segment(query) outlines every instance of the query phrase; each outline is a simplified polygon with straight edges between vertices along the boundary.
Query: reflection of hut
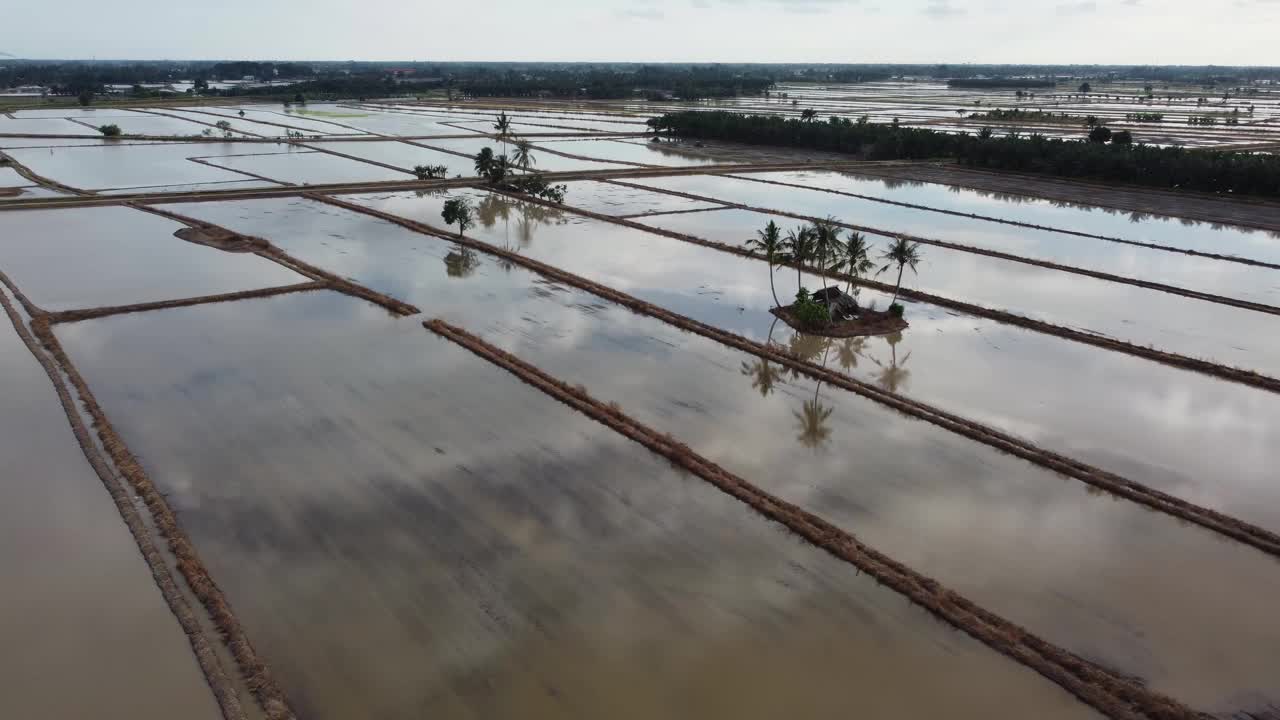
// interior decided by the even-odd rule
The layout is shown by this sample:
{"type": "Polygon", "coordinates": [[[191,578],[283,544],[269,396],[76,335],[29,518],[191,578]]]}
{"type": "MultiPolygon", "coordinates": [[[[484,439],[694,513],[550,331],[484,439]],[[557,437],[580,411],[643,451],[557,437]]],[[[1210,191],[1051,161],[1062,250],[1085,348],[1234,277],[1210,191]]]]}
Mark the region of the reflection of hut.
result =
{"type": "Polygon", "coordinates": [[[818,304],[831,307],[835,316],[852,316],[858,313],[858,306],[856,300],[836,287],[826,287],[812,293],[812,298],[818,304]]]}

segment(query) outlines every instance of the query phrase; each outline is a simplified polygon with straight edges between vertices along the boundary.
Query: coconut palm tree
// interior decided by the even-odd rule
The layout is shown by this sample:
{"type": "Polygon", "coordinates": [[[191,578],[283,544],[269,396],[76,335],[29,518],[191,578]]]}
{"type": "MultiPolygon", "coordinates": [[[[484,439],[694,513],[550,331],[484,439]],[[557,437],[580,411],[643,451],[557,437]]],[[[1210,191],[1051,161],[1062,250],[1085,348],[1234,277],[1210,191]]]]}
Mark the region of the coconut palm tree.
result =
{"type": "Polygon", "coordinates": [[[871,271],[875,266],[869,255],[872,248],[863,234],[855,231],[848,235],[842,248],[842,262],[845,272],[852,276],[847,285],[846,293],[855,299],[857,290],[853,288],[854,281],[861,279],[864,274],[871,271]]]}
{"type": "Polygon", "coordinates": [[[775,270],[775,266],[785,251],[780,229],[772,219],[762,230],[757,231],[757,237],[746,241],[745,246],[748,250],[759,252],[764,254],[769,265],[771,290],[776,306],[781,307],[776,291],[773,275],[775,270]]]}
{"type": "Polygon", "coordinates": [[[503,147],[504,153],[506,149],[506,142],[511,134],[511,121],[504,111],[501,112],[493,126],[503,147]]]}
{"type": "Polygon", "coordinates": [[[532,145],[526,140],[521,140],[516,143],[516,149],[513,155],[513,160],[516,166],[522,169],[527,170],[537,163],[532,155],[532,145]]]}
{"type": "MultiPolygon", "coordinates": [[[[822,273],[821,278],[824,290],[826,287],[826,277],[825,272],[831,269],[830,260],[838,257],[842,248],[841,241],[842,230],[835,218],[830,217],[816,222],[812,225],[813,251],[818,260],[818,269],[822,273]]],[[[832,316],[834,311],[834,303],[827,301],[829,320],[832,316]]]]}
{"type": "Polygon", "coordinates": [[[895,302],[900,289],[903,272],[906,267],[910,267],[915,274],[921,257],[918,243],[914,243],[903,237],[897,237],[891,246],[881,255],[881,259],[887,261],[877,274],[883,273],[897,264],[898,272],[894,295],[891,304],[895,302]]]}
{"type": "Polygon", "coordinates": [[[812,259],[813,251],[813,238],[812,229],[807,226],[800,226],[789,232],[784,240],[787,259],[795,265],[797,273],[797,291],[802,290],[801,267],[812,259]]]}

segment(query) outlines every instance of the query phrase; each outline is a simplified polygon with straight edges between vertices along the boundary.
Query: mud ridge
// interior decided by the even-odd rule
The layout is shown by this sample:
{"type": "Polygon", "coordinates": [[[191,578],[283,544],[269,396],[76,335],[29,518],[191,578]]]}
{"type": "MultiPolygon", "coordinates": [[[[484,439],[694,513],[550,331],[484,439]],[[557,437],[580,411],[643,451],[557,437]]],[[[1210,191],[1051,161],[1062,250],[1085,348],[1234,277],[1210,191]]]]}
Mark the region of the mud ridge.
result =
{"type": "Polygon", "coordinates": [[[955,216],[981,220],[1014,226],[1046,231],[1162,251],[1273,269],[1280,269],[1280,264],[1236,256],[1208,252],[1096,234],[972,213],[968,213],[850,192],[757,178],[746,174],[725,176],[761,183],[805,189],[861,199],[885,204],[955,216]]]}
{"type": "Polygon", "coordinates": [[[1205,717],[1171,699],[1130,680],[1122,679],[1066,651],[1036,637],[1023,628],[985,610],[964,597],[857,540],[855,536],[813,514],[768,493],[701,456],[670,435],[663,435],[626,415],[620,408],[602,403],[585,392],[551,376],[455,326],[438,319],[423,322],[426,328],[517,376],[522,381],[683,468],[832,555],[851,564],[959,630],[1038,673],[1110,718],[1132,720],[1145,717],[1154,720],[1188,719],[1205,717]]]}
{"type": "MultiPolygon", "coordinates": [[[[197,662],[225,720],[247,720],[235,688],[225,671],[199,620],[181,592],[164,557],[154,543],[144,520],[121,483],[98,451],[61,375],[47,353],[41,351],[38,344],[4,293],[0,290],[0,305],[8,316],[16,332],[50,379],[76,439],[89,464],[104,486],[135,542],[161,594],[187,638],[197,662]]],[[[12,290],[14,285],[0,272],[0,281],[12,290]]]]}
{"type": "Polygon", "coordinates": [[[76,390],[83,406],[93,420],[93,426],[102,445],[118,470],[128,481],[150,512],[156,525],[177,561],[177,566],[192,591],[205,607],[239,667],[247,685],[258,701],[267,720],[297,720],[295,715],[266,665],[258,656],[221,590],[210,576],[189,538],[181,528],[166,500],[112,426],[82,377],[53,333],[47,318],[41,317],[32,320],[33,333],[51,354],[54,360],[76,390]]]}
{"type": "MultiPolygon", "coordinates": [[[[1257,372],[1144,346],[1035,319],[1007,311],[973,304],[905,287],[898,290],[898,296],[919,301],[1078,342],[1132,355],[1182,369],[1194,371],[1273,392],[1280,393],[1280,379],[1257,372]]],[[[527,202],[543,204],[588,216],[765,262],[764,256],[736,246],[636,223],[567,206],[555,205],[524,196],[515,196],[527,202]]],[[[801,267],[805,271],[891,294],[895,290],[892,285],[864,278],[855,278],[847,274],[821,271],[808,267],[801,267]]],[[[604,181],[645,190],[655,189],[615,180],[604,181]]],[[[672,191],[661,191],[694,199],[702,198],[672,191]]],[[[774,262],[778,265],[796,268],[795,264],[787,262],[774,262]]]]}
{"type": "Polygon", "coordinates": [[[522,255],[471,238],[452,235],[418,222],[328,197],[328,203],[384,219],[415,231],[445,239],[512,262],[549,278],[585,291],[634,311],[717,342],[777,363],[819,381],[827,382],[916,418],[1021,458],[1037,465],[1238,541],[1280,558],[1280,535],[1220,512],[1200,506],[1115,474],[1051,451],[996,429],[870,384],[799,358],[777,347],[767,345],[669,311],[624,293],[522,255]]]}
{"type": "MultiPolygon", "coordinates": [[[[273,261],[302,275],[325,284],[327,288],[371,302],[384,308],[396,315],[405,316],[421,313],[417,307],[347,280],[292,256],[263,238],[238,234],[228,229],[187,216],[143,204],[129,203],[132,207],[177,221],[216,236],[231,234],[242,237],[255,248],[254,253],[260,256],[273,261]]],[[[308,193],[305,197],[314,197],[308,193]]]]}
{"type": "Polygon", "coordinates": [[[35,173],[11,156],[0,150],[0,158],[5,161],[4,165],[12,168],[21,176],[35,184],[46,188],[60,191],[77,196],[91,196],[92,193],[51,180],[35,173]]]}
{"type": "Polygon", "coordinates": [[[304,283],[220,294],[202,296],[118,306],[109,306],[53,312],[47,313],[48,323],[53,324],[73,322],[116,315],[234,301],[255,298],[261,298],[307,291],[329,289],[330,283],[323,281],[313,281],[304,283]]]}

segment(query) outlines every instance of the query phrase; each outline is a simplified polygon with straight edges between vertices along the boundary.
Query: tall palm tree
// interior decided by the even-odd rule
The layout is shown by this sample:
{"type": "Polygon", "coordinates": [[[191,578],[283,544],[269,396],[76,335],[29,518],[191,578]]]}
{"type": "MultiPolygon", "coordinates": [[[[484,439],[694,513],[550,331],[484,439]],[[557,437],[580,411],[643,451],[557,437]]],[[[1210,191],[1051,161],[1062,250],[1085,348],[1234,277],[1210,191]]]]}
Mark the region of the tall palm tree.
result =
{"type": "Polygon", "coordinates": [[[516,143],[516,149],[513,155],[513,160],[517,167],[527,170],[536,163],[532,153],[532,145],[526,140],[521,140],[516,143]]]}
{"type": "Polygon", "coordinates": [[[793,230],[789,231],[784,241],[787,258],[795,265],[797,273],[797,293],[802,288],[801,267],[812,259],[813,251],[813,240],[812,229],[807,226],[799,226],[793,230]]]}
{"type": "Polygon", "coordinates": [[[918,243],[914,243],[903,237],[897,237],[891,246],[881,255],[881,259],[886,260],[886,264],[876,274],[882,273],[897,265],[898,269],[897,281],[895,285],[895,290],[891,304],[896,302],[904,269],[909,266],[915,274],[921,257],[918,243]]]}
{"type": "Polygon", "coordinates": [[[504,111],[501,112],[493,126],[503,147],[504,154],[506,150],[506,142],[511,133],[511,121],[504,111]]]}
{"type": "Polygon", "coordinates": [[[772,219],[762,230],[757,231],[757,237],[747,240],[745,244],[747,249],[760,252],[765,255],[770,271],[769,275],[772,295],[776,306],[781,307],[776,291],[774,280],[775,265],[785,251],[780,229],[772,219]]]}
{"type": "Polygon", "coordinates": [[[872,248],[863,234],[852,231],[846,239],[842,250],[844,270],[852,277],[847,284],[846,293],[855,298],[856,303],[855,289],[853,288],[854,280],[860,280],[863,275],[872,270],[875,266],[869,255],[872,248]]]}
{"type": "MultiPolygon", "coordinates": [[[[834,217],[830,217],[816,222],[812,225],[813,251],[817,258],[823,289],[826,289],[826,272],[832,268],[828,261],[837,256],[842,248],[841,243],[842,229],[838,226],[838,222],[834,217]]],[[[834,303],[827,301],[829,320],[832,316],[834,311],[834,303]]]]}

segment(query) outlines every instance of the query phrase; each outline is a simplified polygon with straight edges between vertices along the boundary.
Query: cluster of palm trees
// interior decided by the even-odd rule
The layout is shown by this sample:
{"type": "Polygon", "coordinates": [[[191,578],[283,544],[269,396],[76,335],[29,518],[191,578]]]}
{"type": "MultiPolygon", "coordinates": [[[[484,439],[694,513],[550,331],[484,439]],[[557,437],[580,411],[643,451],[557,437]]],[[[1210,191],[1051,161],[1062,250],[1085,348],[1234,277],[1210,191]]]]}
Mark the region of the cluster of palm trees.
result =
{"type": "Polygon", "coordinates": [[[502,146],[502,155],[495,154],[492,149],[487,147],[481,150],[475,158],[475,170],[478,176],[486,179],[492,184],[500,184],[507,176],[513,167],[528,171],[537,163],[533,155],[533,146],[526,140],[518,138],[512,130],[512,122],[505,112],[501,112],[494,123],[493,128],[498,139],[502,146]],[[515,151],[508,155],[508,143],[514,143],[515,151]]]}
{"type": "MultiPolygon", "coordinates": [[[[772,219],[752,238],[744,243],[747,249],[763,256],[769,264],[771,292],[776,305],[781,307],[773,276],[778,265],[792,265],[797,272],[797,298],[807,296],[801,276],[801,268],[810,268],[822,274],[825,289],[825,273],[844,273],[848,275],[845,293],[856,298],[854,286],[877,265],[871,258],[873,247],[862,233],[851,231],[846,235],[839,221],[832,216],[795,228],[783,235],[780,227],[772,219]]],[[[895,305],[904,271],[907,267],[916,272],[921,258],[919,244],[897,236],[879,258],[885,263],[876,274],[884,273],[895,266],[899,269],[891,306],[895,305]]],[[[828,321],[833,320],[833,303],[827,303],[828,321]]]]}

